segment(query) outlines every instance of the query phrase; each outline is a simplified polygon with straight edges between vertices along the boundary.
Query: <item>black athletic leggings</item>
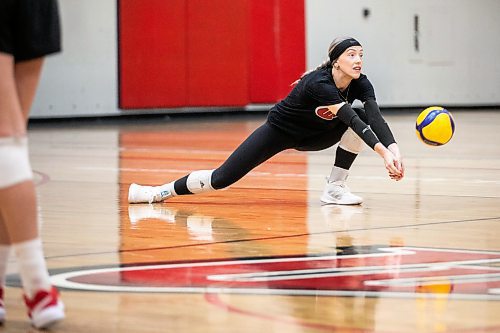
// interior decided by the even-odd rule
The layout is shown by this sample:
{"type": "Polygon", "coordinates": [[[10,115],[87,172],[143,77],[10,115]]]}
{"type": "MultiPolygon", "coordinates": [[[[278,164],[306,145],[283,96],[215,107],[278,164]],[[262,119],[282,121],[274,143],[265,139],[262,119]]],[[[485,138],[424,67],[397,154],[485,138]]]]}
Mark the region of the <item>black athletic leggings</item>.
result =
{"type": "MultiPolygon", "coordinates": [[[[256,129],[228,158],[221,166],[214,170],[211,179],[211,184],[214,189],[221,189],[232,185],[256,167],[278,153],[287,149],[295,149],[301,151],[319,151],[330,147],[337,143],[347,129],[347,125],[339,122],[337,126],[334,130],[314,136],[308,137],[300,141],[272,125],[266,121],[263,125],[256,129]]],[[[186,183],[188,175],[175,182],[174,186],[175,190],[178,195],[191,194],[187,187],[186,183]]]]}
{"type": "Polygon", "coordinates": [[[253,169],[273,156],[287,149],[295,149],[301,151],[319,151],[330,147],[339,142],[342,135],[347,130],[347,126],[342,123],[338,124],[337,128],[333,131],[310,137],[298,142],[295,138],[266,122],[262,126],[258,128],[236,149],[222,165],[213,172],[211,184],[213,188],[218,189],[228,187],[240,179],[253,169]]]}
{"type": "MultiPolygon", "coordinates": [[[[330,131],[299,140],[275,127],[266,121],[263,125],[256,129],[228,158],[221,166],[214,170],[211,180],[211,184],[214,189],[221,189],[230,186],[239,180],[256,167],[278,153],[287,149],[295,149],[301,151],[317,151],[326,149],[334,145],[339,142],[342,136],[349,127],[343,123],[339,122],[337,126],[330,131]]],[[[178,195],[192,194],[187,187],[187,179],[188,175],[174,182],[174,189],[178,195]]],[[[366,122],[366,115],[364,110],[360,108],[354,108],[355,112],[359,115],[362,120],[366,122]]]]}

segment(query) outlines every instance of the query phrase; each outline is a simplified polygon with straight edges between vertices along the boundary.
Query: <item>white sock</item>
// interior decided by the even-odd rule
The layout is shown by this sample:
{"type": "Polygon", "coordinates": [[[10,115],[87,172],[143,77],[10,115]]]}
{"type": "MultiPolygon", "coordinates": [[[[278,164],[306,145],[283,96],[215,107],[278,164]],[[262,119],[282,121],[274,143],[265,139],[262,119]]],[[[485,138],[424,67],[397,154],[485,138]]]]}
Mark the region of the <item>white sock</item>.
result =
{"type": "Polygon", "coordinates": [[[36,239],[14,244],[12,246],[15,252],[22,284],[27,297],[32,298],[37,291],[41,289],[49,291],[51,287],[49,275],[46,266],[41,239],[37,237],[36,239]]]}
{"type": "Polygon", "coordinates": [[[10,251],[10,245],[6,245],[2,244],[0,246],[0,288],[4,286],[5,284],[6,277],[7,265],[8,260],[10,251]]]}
{"type": "Polygon", "coordinates": [[[329,179],[329,182],[344,181],[346,181],[347,178],[349,173],[349,170],[345,169],[335,166],[333,166],[329,179]]]}
{"type": "Polygon", "coordinates": [[[175,183],[174,181],[163,185],[158,186],[159,189],[163,192],[163,191],[167,191],[170,192],[171,195],[169,196],[175,196],[177,195],[174,188],[174,183],[175,183]]]}

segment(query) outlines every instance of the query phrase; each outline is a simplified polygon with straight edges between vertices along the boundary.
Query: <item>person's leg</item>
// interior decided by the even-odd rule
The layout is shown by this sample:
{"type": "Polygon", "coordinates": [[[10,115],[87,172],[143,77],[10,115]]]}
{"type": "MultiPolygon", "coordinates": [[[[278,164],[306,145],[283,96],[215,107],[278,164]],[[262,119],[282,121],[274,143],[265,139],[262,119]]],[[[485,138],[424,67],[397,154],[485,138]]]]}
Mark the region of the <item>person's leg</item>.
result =
{"type": "MultiPolygon", "coordinates": [[[[347,129],[341,138],[336,151],[335,161],[329,179],[330,182],[339,181],[345,181],[347,178],[349,170],[359,153],[363,150],[365,145],[361,138],[351,129],[347,129]]],[[[367,122],[367,118],[364,109],[360,108],[354,108],[355,111],[364,122],[367,122]]]]}
{"type": "Polygon", "coordinates": [[[348,205],[362,203],[362,198],[351,193],[349,189],[345,184],[347,177],[348,171],[358,152],[360,152],[364,143],[356,134],[343,123],[339,123],[336,127],[330,131],[315,136],[309,137],[300,142],[296,148],[298,151],[317,151],[326,149],[338,143],[340,143],[336,150],[336,159],[329,178],[327,176],[327,182],[324,190],[320,198],[323,203],[330,203],[348,205]]]}
{"type": "Polygon", "coordinates": [[[329,181],[337,181],[341,180],[345,181],[348,175],[348,171],[351,167],[359,153],[362,151],[364,143],[350,128],[343,135],[337,148],[335,154],[335,159],[333,167],[330,174],[329,181]]]}
{"type": "Polygon", "coordinates": [[[17,92],[23,117],[27,125],[28,118],[38,85],[43,64],[45,58],[37,58],[32,60],[19,62],[15,63],[14,73],[17,92]]]}
{"type": "Polygon", "coordinates": [[[0,52],[0,72],[3,74],[0,78],[0,153],[0,211],[3,227],[7,234],[17,259],[26,302],[30,310],[31,320],[36,327],[43,327],[64,317],[62,309],[62,303],[58,300],[57,293],[51,286],[43,252],[38,226],[38,218],[35,188],[29,160],[28,147],[26,135],[26,121],[36,89],[41,67],[41,60],[30,62],[14,64],[13,56],[0,52]],[[17,77],[21,78],[20,82],[16,82],[17,77]],[[43,306],[39,305],[46,302],[43,306]]]}
{"type": "MultiPolygon", "coordinates": [[[[7,262],[9,255],[11,243],[2,217],[0,213],[0,289],[3,289],[5,283],[7,266],[7,262]]],[[[0,322],[1,320],[1,313],[0,315],[0,322]]],[[[1,303],[0,306],[1,308],[1,303]]]]}
{"type": "Polygon", "coordinates": [[[347,179],[349,174],[349,170],[359,153],[363,149],[364,143],[351,129],[348,129],[342,137],[336,151],[335,161],[328,178],[323,192],[320,198],[321,202],[328,204],[351,205],[361,204],[363,202],[363,198],[352,193],[346,184],[347,179]]]}
{"type": "Polygon", "coordinates": [[[141,186],[136,184],[132,184],[129,190],[129,202],[131,203],[150,202],[148,203],[162,201],[173,196],[193,194],[217,190],[230,186],[240,179],[257,166],[283,150],[293,147],[293,138],[273,127],[272,125],[265,123],[251,134],[228,158],[221,166],[214,170],[201,170],[195,171],[175,181],[159,186],[141,186]]]}
{"type": "Polygon", "coordinates": [[[0,213],[0,324],[4,323],[6,313],[5,310],[5,305],[3,300],[4,292],[4,288],[6,276],[7,266],[7,261],[9,256],[10,248],[10,241],[8,237],[7,231],[4,225],[3,219],[0,213]]]}
{"type": "MultiPolygon", "coordinates": [[[[256,167],[269,159],[273,156],[280,152],[293,147],[293,138],[269,124],[265,123],[254,131],[228,158],[221,166],[214,170],[211,179],[211,187],[216,190],[228,187],[239,180],[256,167]]],[[[182,188],[182,184],[177,184],[176,190],[182,188]]]]}
{"type": "MultiPolygon", "coordinates": [[[[15,92],[16,90],[13,71],[14,65],[13,57],[4,53],[0,53],[0,73],[3,73],[0,77],[0,144],[6,144],[12,137],[25,135],[25,127],[23,123],[21,114],[12,111],[18,109],[18,102],[15,92]]],[[[11,246],[11,242],[8,231],[6,221],[3,217],[2,208],[5,204],[0,200],[0,322],[4,322],[5,312],[3,300],[3,294],[8,256],[11,246]]],[[[2,145],[0,148],[0,176],[0,193],[4,192],[1,184],[7,182],[5,166],[7,157],[6,155],[11,149],[2,145]]]]}
{"type": "MultiPolygon", "coordinates": [[[[345,183],[348,177],[350,169],[359,153],[362,151],[365,145],[361,138],[351,129],[347,128],[340,139],[339,145],[337,146],[335,154],[335,160],[323,192],[320,198],[322,202],[330,204],[337,204],[346,205],[361,204],[363,201],[362,197],[352,194],[345,183]]],[[[363,120],[366,121],[366,117],[363,109],[356,108],[354,109],[363,120]]]]}

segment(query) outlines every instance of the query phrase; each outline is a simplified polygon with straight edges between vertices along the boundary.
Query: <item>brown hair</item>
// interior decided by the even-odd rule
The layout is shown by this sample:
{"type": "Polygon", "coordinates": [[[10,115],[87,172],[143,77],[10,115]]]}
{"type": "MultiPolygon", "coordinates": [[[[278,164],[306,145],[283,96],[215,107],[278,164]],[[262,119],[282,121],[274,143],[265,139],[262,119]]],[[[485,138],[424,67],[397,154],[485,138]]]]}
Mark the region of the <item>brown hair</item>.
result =
{"type": "Polygon", "coordinates": [[[294,85],[298,83],[304,76],[316,70],[324,68],[331,67],[333,62],[337,59],[333,59],[331,61],[329,56],[338,44],[339,44],[343,41],[352,38],[350,37],[336,37],[330,44],[328,50],[328,58],[315,68],[311,70],[304,72],[299,79],[292,83],[292,85],[294,85]]]}

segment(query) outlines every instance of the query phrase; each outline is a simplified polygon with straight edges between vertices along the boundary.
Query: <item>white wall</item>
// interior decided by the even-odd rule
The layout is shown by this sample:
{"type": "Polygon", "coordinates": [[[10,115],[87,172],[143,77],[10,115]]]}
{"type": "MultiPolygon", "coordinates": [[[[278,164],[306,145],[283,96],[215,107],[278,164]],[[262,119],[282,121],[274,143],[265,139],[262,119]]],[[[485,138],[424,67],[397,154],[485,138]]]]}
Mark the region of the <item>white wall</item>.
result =
{"type": "Polygon", "coordinates": [[[40,85],[30,118],[107,115],[121,114],[118,108],[117,69],[117,57],[116,0],[59,0],[63,40],[63,52],[47,58],[43,71],[40,85]]]}
{"type": "Polygon", "coordinates": [[[379,103],[383,106],[422,106],[432,104],[456,106],[500,105],[500,64],[497,60],[500,49],[500,21],[497,16],[500,11],[500,0],[362,0],[353,2],[328,0],[306,0],[306,26],[307,64],[308,68],[314,67],[326,57],[328,45],[335,36],[352,36],[360,40],[365,50],[364,71],[374,84],[379,103]],[[420,52],[414,50],[414,15],[418,15],[420,22],[420,52]],[[363,8],[369,9],[371,13],[369,17],[363,18],[363,8]]]}

